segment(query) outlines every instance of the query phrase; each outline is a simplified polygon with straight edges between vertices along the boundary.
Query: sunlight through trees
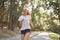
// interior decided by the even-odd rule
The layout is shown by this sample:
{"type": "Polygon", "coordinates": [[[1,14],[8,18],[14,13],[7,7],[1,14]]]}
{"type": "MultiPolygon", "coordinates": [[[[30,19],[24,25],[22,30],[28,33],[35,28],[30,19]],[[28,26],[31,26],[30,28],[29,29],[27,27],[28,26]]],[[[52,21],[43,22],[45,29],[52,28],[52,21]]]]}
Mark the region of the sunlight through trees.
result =
{"type": "Polygon", "coordinates": [[[1,0],[0,3],[0,25],[1,27],[1,23],[4,28],[6,26],[8,29],[13,30],[14,30],[15,27],[19,27],[18,17],[22,14],[22,11],[24,7],[25,7],[29,8],[32,18],[34,26],[35,26],[35,30],[38,31],[52,31],[56,33],[60,34],[60,0],[1,0]]]}

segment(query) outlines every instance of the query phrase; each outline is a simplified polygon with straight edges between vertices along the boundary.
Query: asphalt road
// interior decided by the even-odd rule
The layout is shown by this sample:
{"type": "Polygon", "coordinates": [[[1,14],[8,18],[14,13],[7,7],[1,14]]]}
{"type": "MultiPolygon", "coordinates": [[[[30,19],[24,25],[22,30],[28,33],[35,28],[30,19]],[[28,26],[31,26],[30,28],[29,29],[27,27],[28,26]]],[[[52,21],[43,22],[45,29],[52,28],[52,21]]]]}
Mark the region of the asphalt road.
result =
{"type": "MultiPolygon", "coordinates": [[[[51,40],[49,36],[48,32],[32,32],[29,40],[51,40]]],[[[0,40],[21,40],[20,36],[18,35],[13,37],[1,39],[0,40]]]]}

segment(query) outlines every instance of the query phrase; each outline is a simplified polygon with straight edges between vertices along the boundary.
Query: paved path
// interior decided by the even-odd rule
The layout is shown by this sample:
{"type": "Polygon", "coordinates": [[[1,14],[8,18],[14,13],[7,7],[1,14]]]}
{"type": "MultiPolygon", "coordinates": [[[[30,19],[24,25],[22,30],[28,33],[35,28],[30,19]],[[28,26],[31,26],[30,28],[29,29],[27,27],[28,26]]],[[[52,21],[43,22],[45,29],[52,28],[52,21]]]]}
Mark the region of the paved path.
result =
{"type": "MultiPolygon", "coordinates": [[[[32,32],[29,40],[50,40],[50,38],[48,32],[32,32]]],[[[3,39],[0,39],[1,40],[21,40],[20,36],[16,36],[14,37],[7,38],[3,39]]]]}

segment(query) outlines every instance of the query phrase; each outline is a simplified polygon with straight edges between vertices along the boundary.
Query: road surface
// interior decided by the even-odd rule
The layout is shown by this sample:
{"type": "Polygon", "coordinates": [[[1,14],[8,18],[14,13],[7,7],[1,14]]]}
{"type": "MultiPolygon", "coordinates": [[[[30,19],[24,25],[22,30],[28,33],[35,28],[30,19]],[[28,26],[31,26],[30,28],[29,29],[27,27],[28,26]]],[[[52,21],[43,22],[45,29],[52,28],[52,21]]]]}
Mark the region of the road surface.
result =
{"type": "MultiPolygon", "coordinates": [[[[29,40],[51,40],[49,36],[49,33],[47,32],[32,32],[29,40]]],[[[18,35],[16,36],[3,39],[0,39],[1,40],[21,40],[20,36],[18,35]]]]}

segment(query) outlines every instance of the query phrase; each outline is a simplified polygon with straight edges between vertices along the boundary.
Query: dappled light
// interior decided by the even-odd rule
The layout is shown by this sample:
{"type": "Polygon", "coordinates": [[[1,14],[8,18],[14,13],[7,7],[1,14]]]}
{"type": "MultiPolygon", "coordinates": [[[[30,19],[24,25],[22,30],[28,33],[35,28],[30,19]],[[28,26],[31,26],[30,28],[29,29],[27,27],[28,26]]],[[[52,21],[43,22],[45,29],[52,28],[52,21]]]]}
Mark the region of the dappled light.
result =
{"type": "MultiPolygon", "coordinates": [[[[3,34],[1,35],[2,37],[1,38],[4,38],[6,36],[6,37],[10,37],[10,34],[11,36],[15,36],[20,34],[20,22],[18,21],[19,16],[23,15],[23,10],[24,8],[28,8],[29,12],[32,18],[32,20],[34,25],[34,31],[32,33],[30,37],[31,37],[31,40],[37,40],[37,39],[40,40],[41,38],[42,40],[47,39],[48,40],[49,38],[47,38],[45,37],[49,33],[45,34],[45,32],[52,32],[57,34],[60,35],[60,0],[2,0],[0,1],[0,34],[3,34]],[[38,35],[33,37],[33,35],[39,33],[38,35]],[[35,30],[37,33],[34,32],[35,30]],[[41,32],[42,30],[43,32],[41,32]],[[41,33],[40,32],[41,32],[41,33]],[[34,33],[34,34],[33,33],[34,33]],[[7,35],[8,34],[8,35],[7,35]],[[7,36],[6,35],[7,35],[7,36]]],[[[57,38],[56,39],[60,38],[60,36],[57,38]]],[[[54,40],[55,40],[55,37],[54,40]]]]}
{"type": "MultiPolygon", "coordinates": [[[[35,40],[39,39],[37,40],[41,39],[40,40],[42,39],[43,40],[49,40],[51,39],[46,37],[50,37],[46,35],[48,35],[48,33],[42,32],[41,33],[33,37],[34,39],[35,40]]],[[[32,40],[32,38],[30,39],[32,40]]]]}

